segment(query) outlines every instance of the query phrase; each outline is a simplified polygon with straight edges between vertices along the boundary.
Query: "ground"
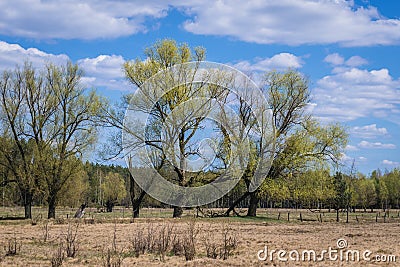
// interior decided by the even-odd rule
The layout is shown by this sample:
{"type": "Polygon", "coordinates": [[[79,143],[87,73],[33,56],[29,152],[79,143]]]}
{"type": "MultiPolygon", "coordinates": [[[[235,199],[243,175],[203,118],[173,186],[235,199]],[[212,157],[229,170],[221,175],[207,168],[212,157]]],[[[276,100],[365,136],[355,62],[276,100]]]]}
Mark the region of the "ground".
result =
{"type": "MultiPolygon", "coordinates": [[[[110,214],[103,214],[88,210],[85,219],[77,220],[67,218],[66,214],[73,213],[73,209],[64,209],[56,220],[43,220],[37,215],[35,220],[9,220],[4,217],[19,216],[20,209],[11,210],[2,208],[0,214],[3,218],[0,222],[0,265],[5,266],[51,266],[51,259],[55,257],[60,241],[63,241],[63,250],[66,246],[65,241],[69,226],[74,231],[77,224],[76,244],[78,244],[77,257],[64,259],[63,266],[105,266],[108,254],[112,260],[120,259],[123,266],[326,266],[396,266],[400,260],[400,219],[397,211],[392,211],[384,221],[382,213],[364,213],[350,214],[349,224],[345,222],[346,214],[341,214],[341,223],[334,222],[335,213],[321,212],[322,222],[317,220],[320,213],[306,210],[290,211],[288,223],[288,210],[259,210],[259,218],[192,218],[194,211],[188,211],[182,219],[160,218],[171,214],[170,210],[144,209],[142,215],[148,218],[133,219],[128,218],[128,212],[121,208],[110,214]],[[159,253],[145,253],[136,258],[133,252],[133,241],[136,236],[146,236],[151,227],[155,239],[160,238],[161,229],[170,229],[175,236],[187,236],[192,226],[196,230],[195,240],[196,254],[194,260],[186,261],[183,255],[175,256],[168,250],[163,262],[159,253]],[[223,232],[233,239],[237,239],[237,247],[226,260],[206,258],[206,242],[211,240],[220,247],[223,243],[223,232]],[[333,260],[325,253],[324,261],[320,262],[309,261],[307,251],[314,250],[318,258],[324,249],[342,251],[342,259],[333,260]],[[282,256],[287,262],[278,260],[277,252],[272,253],[273,261],[269,259],[272,250],[283,250],[288,253],[282,256]],[[5,256],[9,246],[17,243],[17,254],[5,256]],[[371,250],[367,261],[362,258],[363,252],[371,250]],[[352,253],[360,252],[360,261],[351,257],[352,253]],[[289,260],[289,253],[294,258],[299,252],[299,261],[289,260]],[[268,255],[265,260],[258,259],[258,254],[263,259],[266,246],[268,255]],[[348,245],[340,250],[337,246],[348,245]],[[392,262],[377,262],[385,259],[392,262]],[[303,223],[299,220],[302,212],[303,223]],[[349,256],[349,261],[346,260],[347,251],[349,256]],[[376,223],[376,215],[380,216],[376,223]],[[304,252],[305,260],[301,260],[304,252]],[[109,254],[114,250],[116,254],[109,254]]],[[[35,210],[33,214],[40,214],[39,210],[35,210]]]]}

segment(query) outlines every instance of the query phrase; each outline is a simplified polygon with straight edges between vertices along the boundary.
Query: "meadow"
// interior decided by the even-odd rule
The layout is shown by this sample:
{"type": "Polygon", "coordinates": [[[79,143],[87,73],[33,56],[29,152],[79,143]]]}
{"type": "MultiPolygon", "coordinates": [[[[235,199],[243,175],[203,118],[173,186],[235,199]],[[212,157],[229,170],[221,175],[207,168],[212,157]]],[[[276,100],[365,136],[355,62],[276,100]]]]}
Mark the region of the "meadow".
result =
{"type": "Polygon", "coordinates": [[[58,210],[56,219],[49,220],[45,219],[46,209],[34,207],[32,220],[22,220],[23,211],[20,207],[7,208],[3,206],[0,210],[0,265],[5,266],[339,266],[396,266],[400,256],[400,224],[399,211],[390,209],[389,214],[381,212],[364,212],[360,210],[349,214],[349,223],[346,223],[346,213],[340,213],[341,222],[336,223],[336,212],[304,210],[260,209],[256,218],[236,217],[196,218],[196,210],[185,210],[184,216],[179,219],[170,218],[173,210],[167,209],[143,208],[141,212],[141,218],[134,219],[130,218],[130,210],[119,206],[111,213],[101,213],[94,209],[87,208],[84,219],[72,219],[75,209],[65,208],[58,210]],[[318,261],[319,253],[330,248],[338,251],[337,260],[330,260],[329,255],[325,253],[323,261],[318,261]],[[316,251],[316,260],[308,255],[302,260],[302,252],[311,250],[316,251]],[[347,251],[358,251],[360,259],[346,256],[347,251]],[[279,250],[288,252],[281,259],[277,258],[279,250]],[[346,244],[342,249],[338,249],[338,239],[346,244]],[[366,250],[371,252],[366,259],[362,258],[366,250]],[[298,251],[299,259],[293,253],[289,256],[290,251],[298,251]]]}

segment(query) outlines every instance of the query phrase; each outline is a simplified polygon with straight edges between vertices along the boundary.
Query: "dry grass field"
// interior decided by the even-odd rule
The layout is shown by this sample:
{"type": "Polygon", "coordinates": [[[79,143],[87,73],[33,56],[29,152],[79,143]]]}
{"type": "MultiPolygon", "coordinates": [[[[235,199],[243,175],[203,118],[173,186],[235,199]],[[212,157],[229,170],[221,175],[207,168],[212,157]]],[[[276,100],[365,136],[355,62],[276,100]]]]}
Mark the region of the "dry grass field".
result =
{"type": "MultiPolygon", "coordinates": [[[[5,214],[11,216],[14,211],[2,209],[0,215],[4,217],[0,222],[0,266],[51,266],[55,266],[58,257],[67,253],[67,247],[76,254],[72,257],[64,257],[62,266],[277,266],[396,266],[400,260],[400,219],[394,216],[383,222],[382,217],[375,223],[375,213],[359,213],[356,221],[353,214],[349,223],[342,222],[338,223],[334,222],[334,213],[324,214],[324,222],[313,220],[317,215],[308,211],[302,211],[303,223],[299,219],[299,213],[291,212],[292,219],[287,222],[287,211],[274,211],[260,210],[260,218],[251,219],[234,217],[228,218],[200,218],[194,219],[188,214],[181,219],[161,218],[164,213],[159,210],[143,210],[142,215],[148,217],[132,220],[125,215],[120,217],[121,210],[116,210],[113,216],[93,213],[80,220],[66,219],[69,210],[64,210],[58,218],[50,221],[38,219],[32,223],[28,220],[5,220],[5,214]],[[315,251],[318,258],[323,250],[337,249],[337,239],[344,239],[348,246],[338,251],[338,260],[330,260],[326,252],[323,261],[316,262],[306,256],[302,261],[302,252],[310,250],[315,251]],[[276,251],[271,262],[268,256],[265,261],[259,260],[257,255],[259,250],[264,250],[266,245],[269,253],[273,250],[285,250],[287,254],[283,256],[288,262],[278,260],[276,251]],[[347,262],[345,256],[347,251],[360,251],[360,262],[350,256],[347,262]],[[288,253],[295,249],[299,254],[299,260],[289,259],[288,253]],[[370,249],[369,260],[364,260],[361,254],[370,249]],[[194,259],[187,261],[185,257],[194,254],[194,259]],[[192,240],[196,252],[190,253],[192,240]],[[390,255],[396,256],[395,262],[390,255]],[[339,252],[342,251],[342,261],[339,252]],[[389,262],[379,262],[385,259],[389,262]]],[[[291,256],[296,259],[294,251],[291,256]]]]}

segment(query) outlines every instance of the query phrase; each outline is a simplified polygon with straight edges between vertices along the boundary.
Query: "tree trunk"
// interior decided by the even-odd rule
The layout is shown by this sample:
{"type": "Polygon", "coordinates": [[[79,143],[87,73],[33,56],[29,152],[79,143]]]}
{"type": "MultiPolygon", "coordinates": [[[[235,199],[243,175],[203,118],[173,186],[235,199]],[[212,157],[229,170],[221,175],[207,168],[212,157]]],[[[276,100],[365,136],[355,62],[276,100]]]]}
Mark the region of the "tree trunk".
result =
{"type": "Polygon", "coordinates": [[[250,201],[248,211],[246,216],[251,217],[255,217],[258,205],[259,199],[257,195],[257,191],[255,191],[250,193],[250,201]]]}
{"type": "Polygon", "coordinates": [[[340,208],[336,209],[336,222],[339,222],[339,209],[340,208]]]}
{"type": "Polygon", "coordinates": [[[230,216],[230,212],[233,211],[236,206],[250,194],[249,192],[245,192],[242,196],[232,203],[228,209],[225,213],[226,216],[230,216]]]}
{"type": "MultiPolygon", "coordinates": [[[[135,187],[137,187],[135,182],[134,178],[131,173],[129,173],[130,187],[129,189],[130,197],[132,205],[132,214],[133,218],[139,218],[140,212],[140,206],[142,201],[146,194],[146,190],[142,190],[138,198],[136,200],[135,191],[135,187]]],[[[131,158],[128,159],[129,168],[130,170],[132,169],[132,165],[131,158]]]]}
{"type": "Polygon", "coordinates": [[[107,200],[106,203],[106,212],[111,212],[113,211],[114,203],[113,201],[107,200]]]}
{"type": "Polygon", "coordinates": [[[24,218],[27,219],[31,219],[32,217],[32,201],[33,197],[31,193],[29,192],[24,192],[23,199],[24,211],[25,209],[24,218]]]}
{"type": "Polygon", "coordinates": [[[133,218],[139,218],[140,206],[142,201],[146,194],[147,193],[143,190],[139,196],[139,198],[131,200],[132,200],[132,206],[133,214],[133,218]]]}
{"type": "Polygon", "coordinates": [[[48,200],[48,219],[55,218],[56,201],[56,198],[54,197],[49,197],[48,200]]]}
{"type": "Polygon", "coordinates": [[[32,206],[31,202],[27,203],[24,203],[25,214],[24,217],[26,219],[31,219],[32,217],[32,212],[31,210],[32,206]]]}
{"type": "Polygon", "coordinates": [[[183,209],[182,207],[174,206],[173,214],[173,218],[179,218],[181,217],[183,213],[183,209]]]}

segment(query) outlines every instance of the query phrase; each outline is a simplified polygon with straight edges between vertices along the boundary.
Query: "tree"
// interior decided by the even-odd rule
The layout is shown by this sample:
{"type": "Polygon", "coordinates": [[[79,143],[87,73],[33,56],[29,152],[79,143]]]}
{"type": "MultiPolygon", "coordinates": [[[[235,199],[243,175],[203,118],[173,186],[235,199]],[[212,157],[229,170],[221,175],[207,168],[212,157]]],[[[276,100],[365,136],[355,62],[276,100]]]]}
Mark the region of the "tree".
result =
{"type": "Polygon", "coordinates": [[[140,206],[143,200],[146,195],[146,191],[142,189],[141,190],[137,184],[136,184],[133,176],[131,172],[132,168],[133,168],[132,164],[132,160],[129,156],[128,162],[129,168],[129,194],[132,205],[132,207],[133,215],[132,213],[133,218],[138,218],[140,213],[140,206]]]}
{"type": "Polygon", "coordinates": [[[10,163],[8,164],[10,169],[14,169],[14,173],[21,192],[26,196],[24,202],[26,211],[25,216],[29,218],[31,202],[35,189],[44,187],[46,191],[48,210],[48,218],[54,218],[56,205],[58,200],[59,194],[68,180],[75,175],[80,163],[79,157],[95,140],[95,135],[102,109],[107,103],[93,92],[86,92],[80,85],[82,73],[78,66],[71,63],[59,67],[49,63],[41,73],[35,69],[27,62],[22,69],[17,68],[13,71],[6,71],[3,75],[1,81],[1,107],[5,137],[10,140],[16,149],[17,157],[21,159],[21,165],[17,168],[10,163]],[[24,148],[24,143],[28,144],[28,148],[24,148]]]}
{"type": "Polygon", "coordinates": [[[104,183],[103,182],[101,186],[102,186],[102,190],[104,194],[105,203],[107,212],[112,212],[113,208],[118,202],[120,200],[126,196],[125,182],[123,178],[120,174],[112,172],[110,172],[105,176],[104,183]]]}
{"type": "Polygon", "coordinates": [[[382,209],[385,211],[386,210],[389,197],[389,191],[384,180],[382,179],[380,179],[379,182],[379,197],[382,209]]]}
{"type": "Polygon", "coordinates": [[[75,207],[79,206],[83,203],[87,203],[88,199],[89,187],[88,175],[87,174],[82,163],[77,166],[77,171],[74,171],[74,175],[69,178],[61,190],[59,194],[59,205],[66,206],[75,207]]]}
{"type": "Polygon", "coordinates": [[[388,191],[388,199],[393,208],[394,207],[399,208],[400,206],[400,170],[396,168],[390,172],[386,173],[382,178],[386,187],[388,191]]]}
{"type": "Polygon", "coordinates": [[[7,178],[6,183],[14,182],[18,185],[25,211],[25,218],[32,218],[31,210],[32,202],[36,191],[39,187],[39,183],[38,166],[34,160],[37,155],[37,149],[34,148],[31,134],[26,135],[27,122],[31,121],[28,111],[29,109],[27,105],[28,93],[29,88],[36,88],[36,82],[35,78],[32,74],[33,69],[30,65],[26,64],[23,70],[17,69],[13,71],[4,71],[0,82],[2,131],[1,161],[3,165],[13,177],[12,179],[7,178]]]}
{"type": "MultiPolygon", "coordinates": [[[[37,165],[31,162],[34,157],[32,145],[32,141],[26,141],[23,139],[14,139],[7,128],[6,128],[1,141],[0,151],[1,155],[0,163],[3,168],[3,177],[2,186],[6,186],[10,184],[15,183],[20,194],[20,198],[23,204],[25,213],[24,216],[27,219],[32,218],[31,208],[34,197],[40,187],[40,182],[37,170],[37,165]]],[[[18,109],[17,105],[8,106],[7,114],[14,122],[11,131],[16,133],[14,136],[18,136],[17,132],[20,125],[17,126],[17,117],[15,114],[18,109]]],[[[4,96],[5,91],[2,92],[4,96]]]]}
{"type": "Polygon", "coordinates": [[[376,199],[377,197],[375,185],[373,180],[371,179],[366,179],[363,175],[361,178],[357,180],[357,182],[355,186],[355,190],[357,197],[357,202],[359,206],[361,206],[365,212],[367,208],[371,208],[371,212],[373,210],[373,206],[377,203],[376,199]]]}
{"type": "MultiPolygon", "coordinates": [[[[203,108],[199,111],[197,103],[189,103],[193,98],[200,97],[214,99],[222,95],[225,89],[215,83],[201,83],[194,80],[200,63],[205,59],[205,50],[200,47],[190,48],[185,44],[178,45],[174,40],[166,39],[158,42],[145,50],[146,60],[138,59],[132,62],[126,62],[124,66],[126,76],[132,84],[141,89],[141,95],[135,95],[131,98],[126,97],[130,102],[128,109],[139,111],[149,115],[148,125],[141,127],[132,127],[132,129],[122,129],[133,136],[134,141],[130,143],[131,148],[139,146],[144,142],[152,155],[151,159],[154,167],[161,173],[166,174],[168,180],[173,182],[182,187],[191,187],[193,180],[189,177],[187,163],[189,158],[199,154],[195,147],[196,132],[201,129],[209,111],[205,108],[211,100],[201,104],[203,108]],[[143,84],[156,74],[166,70],[170,73],[156,80],[151,80],[156,85],[141,88],[143,84]],[[159,98],[154,100],[154,106],[153,110],[147,110],[146,104],[143,98],[152,100],[160,95],[160,91],[164,93],[159,98]],[[192,69],[187,65],[182,64],[188,62],[196,62],[196,68],[192,69]],[[138,132],[145,130],[142,136],[138,132]],[[129,132],[134,128],[136,132],[129,132]],[[185,105],[184,110],[180,105],[185,105]]],[[[180,206],[174,206],[173,217],[180,217],[183,211],[180,206]]],[[[221,83],[224,83],[224,77],[220,76],[221,83]]],[[[138,201],[133,202],[138,208],[138,201]]]]}
{"type": "Polygon", "coordinates": [[[315,207],[320,208],[322,203],[325,203],[333,197],[335,193],[334,191],[333,180],[329,173],[329,170],[325,169],[318,169],[316,166],[315,169],[311,169],[304,172],[300,174],[295,177],[288,177],[287,182],[292,189],[292,198],[295,202],[295,204],[300,203],[304,207],[308,207],[310,208],[315,207]]]}
{"type": "Polygon", "coordinates": [[[342,173],[338,172],[334,175],[334,184],[335,194],[333,200],[333,204],[337,214],[336,221],[338,222],[340,221],[339,214],[340,209],[344,209],[344,208],[348,207],[349,199],[350,197],[348,193],[346,180],[345,176],[342,173]]]}
{"type": "MultiPolygon", "coordinates": [[[[312,166],[325,165],[329,163],[337,163],[341,157],[341,152],[344,148],[347,142],[347,133],[340,125],[334,124],[322,125],[310,115],[307,111],[310,99],[308,84],[308,80],[299,72],[293,70],[289,70],[283,73],[271,72],[266,74],[263,89],[268,98],[269,104],[272,111],[272,117],[276,138],[276,145],[273,157],[274,159],[272,166],[266,176],[271,179],[275,180],[281,177],[287,177],[291,173],[304,173],[312,166]]],[[[234,208],[239,203],[245,198],[250,197],[250,205],[248,211],[247,216],[256,216],[256,212],[259,200],[260,189],[252,192],[248,190],[230,206],[226,213],[228,215],[234,208]]],[[[249,189],[256,164],[248,165],[247,170],[242,178],[245,182],[249,189]]],[[[254,154],[253,157],[257,162],[261,155],[260,150],[253,150],[254,154]]],[[[244,118],[249,117],[249,113],[253,112],[249,109],[244,113],[239,115],[244,118]]],[[[249,121],[248,127],[256,127],[253,121],[249,121]]],[[[257,143],[256,139],[253,143],[257,143]]]]}
{"type": "Polygon", "coordinates": [[[267,178],[260,188],[260,192],[259,197],[262,198],[266,198],[271,201],[276,202],[280,202],[286,200],[290,198],[290,192],[287,181],[286,181],[282,179],[276,179],[274,180],[270,178],[267,178]]]}

